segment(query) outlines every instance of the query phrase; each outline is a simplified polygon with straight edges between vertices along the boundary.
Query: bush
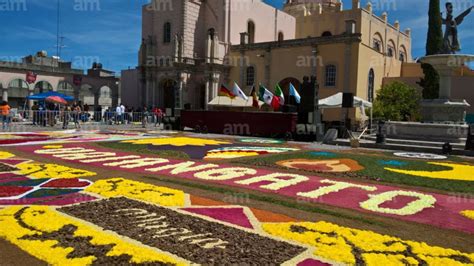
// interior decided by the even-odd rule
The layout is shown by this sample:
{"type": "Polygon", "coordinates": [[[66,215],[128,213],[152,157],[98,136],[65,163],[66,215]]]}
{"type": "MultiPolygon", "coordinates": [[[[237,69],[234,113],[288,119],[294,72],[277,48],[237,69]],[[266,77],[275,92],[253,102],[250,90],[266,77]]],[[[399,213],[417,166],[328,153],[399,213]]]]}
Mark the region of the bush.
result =
{"type": "Polygon", "coordinates": [[[396,121],[418,121],[420,118],[420,102],[422,98],[421,94],[416,88],[400,82],[394,82],[384,86],[377,92],[377,96],[374,102],[374,117],[380,119],[396,121]]]}

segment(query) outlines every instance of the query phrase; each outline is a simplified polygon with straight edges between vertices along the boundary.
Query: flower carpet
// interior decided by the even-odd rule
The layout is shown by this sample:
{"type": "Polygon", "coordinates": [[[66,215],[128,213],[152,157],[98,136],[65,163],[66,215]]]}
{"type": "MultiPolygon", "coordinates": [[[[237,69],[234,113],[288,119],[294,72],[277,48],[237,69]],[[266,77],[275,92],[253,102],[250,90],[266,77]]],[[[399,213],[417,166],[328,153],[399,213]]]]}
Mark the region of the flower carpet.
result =
{"type": "Polygon", "coordinates": [[[309,152],[303,151],[282,155],[277,154],[252,160],[241,159],[232,161],[235,163],[247,164],[274,168],[298,170],[302,172],[314,174],[322,174],[353,179],[377,181],[407,185],[419,187],[424,187],[453,192],[468,193],[474,196],[474,187],[472,182],[474,182],[474,167],[472,162],[462,158],[454,157],[444,159],[426,154],[422,157],[412,158],[398,157],[395,155],[378,152],[341,152],[313,151],[309,152]]]}
{"type": "Polygon", "coordinates": [[[20,158],[16,158],[13,154],[4,152],[0,154],[0,164],[9,168],[0,172],[0,205],[21,205],[25,204],[30,205],[64,205],[82,202],[91,200],[96,198],[88,195],[84,195],[79,193],[92,184],[89,180],[79,178],[96,175],[96,173],[54,164],[41,164],[35,163],[30,160],[25,160],[20,158]]]}
{"type": "Polygon", "coordinates": [[[132,140],[120,141],[124,143],[135,145],[146,145],[150,151],[171,151],[186,154],[188,158],[195,159],[217,160],[226,159],[230,159],[263,155],[283,153],[298,151],[298,148],[277,146],[283,143],[281,140],[270,140],[249,138],[247,139],[238,139],[237,141],[230,139],[223,139],[221,140],[195,137],[179,136],[174,137],[169,137],[151,138],[132,140]],[[277,145],[275,146],[267,146],[269,145],[277,145]]]}
{"type": "MultiPolygon", "coordinates": [[[[181,190],[120,178],[101,179],[95,182],[72,178],[62,178],[58,171],[58,176],[43,182],[39,187],[58,188],[80,188],[81,201],[58,204],[35,204],[23,202],[0,208],[0,237],[8,241],[38,259],[53,265],[129,265],[142,264],[146,265],[237,264],[270,265],[280,264],[295,265],[321,265],[344,264],[371,265],[471,265],[474,261],[474,255],[423,243],[380,234],[367,230],[354,229],[323,221],[303,221],[264,210],[212,200],[192,195],[181,190]]],[[[24,163],[41,164],[19,158],[11,154],[0,162],[16,168],[24,163]]],[[[40,177],[28,176],[23,178],[17,176],[22,170],[1,172],[10,175],[9,179],[22,178],[18,182],[43,181],[40,177]]],[[[63,165],[65,175],[87,173],[79,169],[68,169],[63,165]]],[[[29,183],[27,187],[33,187],[34,183],[29,183]]],[[[54,152],[58,149],[46,149],[54,152]]]]}
{"type": "Polygon", "coordinates": [[[21,133],[0,133],[0,146],[7,146],[28,145],[37,144],[46,144],[69,143],[87,142],[110,141],[116,141],[131,140],[155,137],[159,134],[135,132],[115,131],[104,131],[94,130],[86,131],[66,130],[64,131],[21,133]]]}
{"type": "Polygon", "coordinates": [[[308,202],[313,202],[397,219],[431,225],[448,229],[453,229],[469,233],[474,233],[474,221],[461,213],[472,209],[474,199],[467,199],[461,202],[456,201],[450,196],[437,193],[424,192],[413,189],[403,189],[398,187],[347,181],[275,171],[251,167],[237,167],[231,165],[167,159],[154,156],[145,156],[121,152],[112,152],[106,149],[93,148],[85,144],[72,144],[56,149],[47,149],[40,146],[22,146],[17,149],[37,154],[47,158],[64,160],[82,165],[88,165],[100,168],[136,173],[192,180],[267,193],[288,197],[308,202]]]}
{"type": "MultiPolygon", "coordinates": [[[[456,241],[469,241],[468,236],[474,234],[474,196],[444,193],[441,184],[447,184],[458,193],[468,191],[472,185],[472,164],[464,160],[411,154],[398,155],[369,152],[358,154],[349,152],[309,151],[302,145],[283,145],[284,141],[253,138],[209,138],[192,135],[168,136],[152,133],[107,132],[106,143],[143,147],[151,152],[124,150],[87,142],[100,142],[84,135],[70,141],[54,136],[52,140],[17,142],[0,154],[0,238],[39,261],[54,265],[241,265],[296,265],[300,266],[327,265],[474,265],[474,252],[456,241]],[[290,207],[270,201],[265,204],[252,204],[240,198],[240,194],[283,199],[307,206],[321,206],[333,213],[343,212],[341,216],[316,212],[322,215],[300,215],[293,211],[279,213],[269,206],[290,207]],[[185,153],[192,159],[170,159],[175,157],[153,151],[171,150],[185,153]],[[447,243],[428,237],[430,228],[444,236],[454,236],[447,243]],[[421,189],[419,181],[428,186],[436,185],[437,191],[421,189]],[[386,185],[391,181],[411,186],[386,185]],[[212,189],[199,191],[201,185],[212,189]],[[388,230],[393,223],[398,229],[388,230]]],[[[26,135],[20,138],[38,138],[26,135]]]]}

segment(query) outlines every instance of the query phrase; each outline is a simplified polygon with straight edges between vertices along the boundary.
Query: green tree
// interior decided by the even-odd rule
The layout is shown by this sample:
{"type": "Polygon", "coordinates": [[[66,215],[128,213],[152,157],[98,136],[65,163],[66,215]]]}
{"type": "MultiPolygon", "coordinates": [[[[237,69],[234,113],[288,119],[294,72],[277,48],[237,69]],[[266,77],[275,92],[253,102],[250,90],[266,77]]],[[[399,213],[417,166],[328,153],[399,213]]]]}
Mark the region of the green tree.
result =
{"type": "Polygon", "coordinates": [[[417,121],[420,117],[420,102],[422,98],[421,94],[418,89],[401,82],[394,82],[384,86],[377,92],[377,96],[374,102],[374,117],[387,120],[398,121],[417,121]]]}
{"type": "Polygon", "coordinates": [[[442,18],[440,6],[440,0],[430,0],[429,7],[429,20],[427,40],[426,47],[426,55],[434,55],[439,54],[442,50],[444,41],[442,27],[442,18]]]}
{"type": "MultiPolygon", "coordinates": [[[[442,51],[443,45],[442,18],[440,7],[440,0],[430,0],[429,7],[429,21],[427,38],[426,49],[426,56],[438,54],[442,51]]],[[[423,71],[425,76],[419,83],[420,86],[423,87],[423,99],[435,99],[439,97],[439,75],[436,71],[431,65],[427,64],[422,64],[423,71]]]]}

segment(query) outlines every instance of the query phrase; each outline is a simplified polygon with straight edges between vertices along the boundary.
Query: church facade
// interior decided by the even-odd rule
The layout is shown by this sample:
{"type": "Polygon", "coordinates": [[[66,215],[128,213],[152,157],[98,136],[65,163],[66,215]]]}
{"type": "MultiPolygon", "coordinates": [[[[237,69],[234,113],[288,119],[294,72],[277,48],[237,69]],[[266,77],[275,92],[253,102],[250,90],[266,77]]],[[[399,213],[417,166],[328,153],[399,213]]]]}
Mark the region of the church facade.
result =
{"type": "MultiPolygon", "coordinates": [[[[303,77],[316,76],[320,89],[320,99],[341,92],[353,92],[356,96],[372,101],[385,78],[400,76],[403,64],[411,62],[411,41],[410,30],[401,30],[399,22],[389,24],[387,12],[377,17],[371,4],[361,7],[359,0],[353,0],[351,8],[345,9],[339,0],[287,0],[283,10],[276,9],[259,0],[184,1],[174,1],[167,6],[161,1],[155,1],[143,7],[143,36],[139,56],[139,68],[122,72],[122,99],[135,99],[135,104],[181,109],[186,107],[194,109],[207,109],[207,102],[216,97],[220,83],[232,84],[236,82],[248,95],[254,85],[262,84],[271,90],[278,83],[283,88],[284,94],[288,95],[288,86],[290,82],[297,87],[303,82],[303,77]]],[[[336,110],[324,113],[325,120],[339,120],[340,113],[336,110]]],[[[353,119],[358,116],[354,110],[350,115],[353,119]]]]}
{"type": "Polygon", "coordinates": [[[139,55],[139,67],[135,70],[124,71],[125,79],[122,84],[125,88],[125,94],[132,93],[136,101],[130,105],[138,105],[157,106],[168,109],[172,108],[181,109],[187,106],[198,109],[206,108],[208,102],[216,97],[219,85],[229,73],[229,67],[225,60],[230,52],[231,46],[240,43],[241,32],[252,32],[249,42],[267,42],[276,41],[280,33],[290,38],[295,38],[295,18],[260,1],[250,0],[196,1],[171,1],[164,3],[156,0],[143,7],[143,17],[142,40],[139,55]],[[138,87],[138,91],[133,91],[133,87],[138,87]]]}

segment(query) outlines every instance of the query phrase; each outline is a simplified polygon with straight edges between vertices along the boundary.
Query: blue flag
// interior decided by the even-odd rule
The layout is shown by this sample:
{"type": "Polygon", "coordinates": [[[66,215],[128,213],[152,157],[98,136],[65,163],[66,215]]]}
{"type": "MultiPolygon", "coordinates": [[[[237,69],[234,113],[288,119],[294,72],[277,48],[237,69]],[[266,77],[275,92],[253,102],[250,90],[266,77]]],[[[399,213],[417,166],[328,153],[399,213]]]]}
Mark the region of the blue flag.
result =
{"type": "Polygon", "coordinates": [[[301,97],[295,88],[292,83],[290,83],[289,92],[290,96],[293,96],[298,104],[302,103],[301,102],[301,97]]]}

